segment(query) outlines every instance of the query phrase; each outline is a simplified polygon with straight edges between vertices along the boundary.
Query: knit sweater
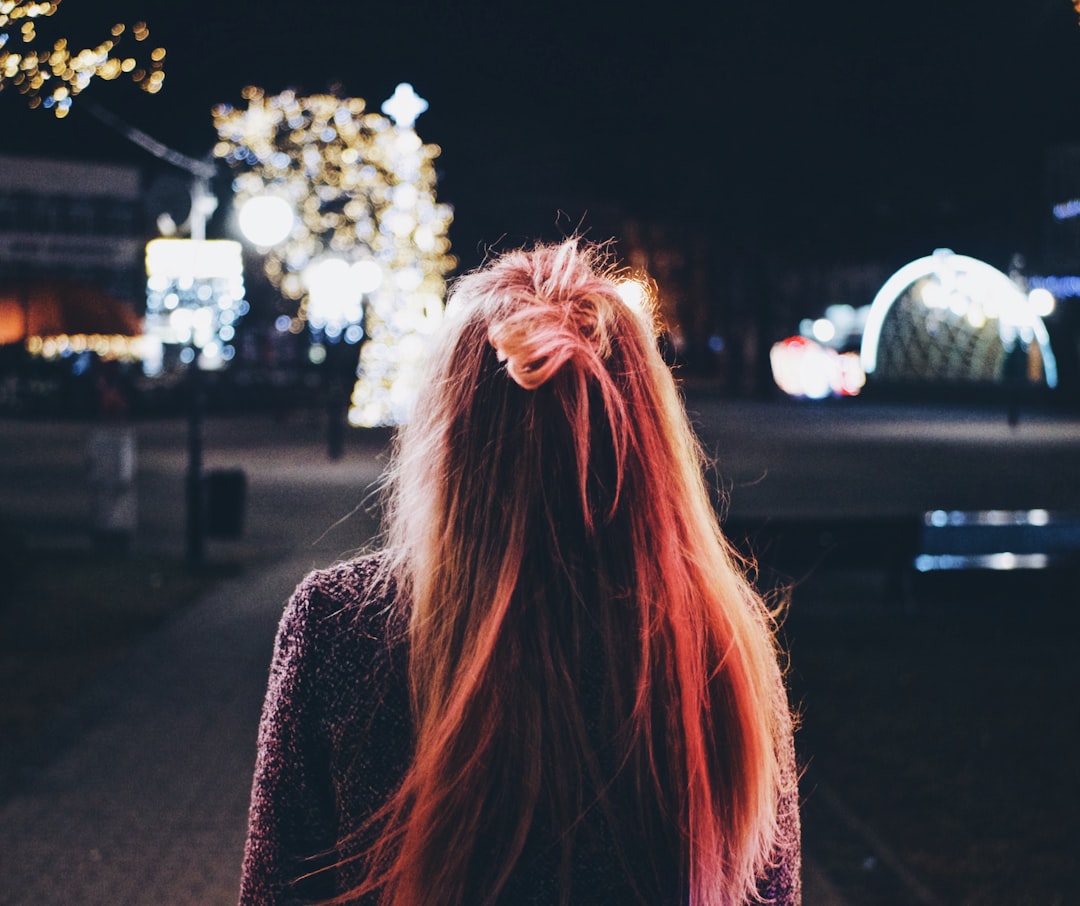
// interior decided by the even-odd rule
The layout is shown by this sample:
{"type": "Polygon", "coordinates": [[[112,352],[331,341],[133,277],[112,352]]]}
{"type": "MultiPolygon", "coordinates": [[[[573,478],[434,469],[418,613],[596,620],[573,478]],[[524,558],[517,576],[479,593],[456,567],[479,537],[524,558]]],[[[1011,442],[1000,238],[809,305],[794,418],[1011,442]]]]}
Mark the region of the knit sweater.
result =
{"type": "MultiPolygon", "coordinates": [[[[343,835],[362,826],[399,784],[410,759],[412,736],[403,609],[395,605],[392,590],[380,590],[374,579],[378,566],[377,555],[354,560],[308,575],[292,595],[279,624],[260,727],[240,891],[240,906],[279,906],[317,902],[351,888],[363,877],[360,863],[318,872],[341,857],[332,851],[343,835]]],[[[788,793],[782,798],[779,819],[781,833],[773,869],[758,887],[765,901],[784,906],[801,903],[799,819],[793,747],[788,746],[788,793]]],[[[637,901],[615,846],[573,853],[571,903],[623,905],[637,901]]],[[[546,846],[520,858],[499,900],[502,905],[560,903],[558,846],[546,846]]],[[[672,895],[662,900],[675,906],[686,899],[674,880],[672,895]]],[[[376,896],[361,902],[375,904],[376,896]]]]}

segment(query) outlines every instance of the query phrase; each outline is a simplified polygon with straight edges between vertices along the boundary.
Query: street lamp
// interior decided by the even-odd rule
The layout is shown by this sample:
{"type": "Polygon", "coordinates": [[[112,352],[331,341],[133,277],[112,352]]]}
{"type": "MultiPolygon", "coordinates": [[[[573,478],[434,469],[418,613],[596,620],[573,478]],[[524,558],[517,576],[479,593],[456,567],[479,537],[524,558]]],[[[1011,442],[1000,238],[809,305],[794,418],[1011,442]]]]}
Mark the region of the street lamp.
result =
{"type": "Polygon", "coordinates": [[[296,220],[291,204],[286,199],[276,195],[257,195],[246,200],[240,207],[237,214],[240,230],[256,247],[264,251],[278,245],[286,240],[294,227],[296,220]]]}

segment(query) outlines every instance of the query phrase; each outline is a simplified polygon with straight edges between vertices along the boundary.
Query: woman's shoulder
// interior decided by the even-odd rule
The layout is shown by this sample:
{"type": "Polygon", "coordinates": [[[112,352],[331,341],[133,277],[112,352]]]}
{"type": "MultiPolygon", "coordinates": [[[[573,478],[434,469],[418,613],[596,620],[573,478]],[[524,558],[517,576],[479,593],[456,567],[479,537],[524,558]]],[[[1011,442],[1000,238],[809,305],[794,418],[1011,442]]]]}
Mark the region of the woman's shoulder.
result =
{"type": "Polygon", "coordinates": [[[385,552],[379,551],[338,562],[329,566],[311,571],[300,582],[297,592],[328,603],[349,604],[368,597],[385,581],[387,557],[385,552]]]}
{"type": "Polygon", "coordinates": [[[346,560],[308,573],[297,586],[282,618],[282,631],[300,633],[311,643],[331,644],[345,635],[354,642],[361,639],[389,641],[403,631],[405,618],[402,613],[395,583],[387,568],[387,558],[383,551],[346,560]]]}

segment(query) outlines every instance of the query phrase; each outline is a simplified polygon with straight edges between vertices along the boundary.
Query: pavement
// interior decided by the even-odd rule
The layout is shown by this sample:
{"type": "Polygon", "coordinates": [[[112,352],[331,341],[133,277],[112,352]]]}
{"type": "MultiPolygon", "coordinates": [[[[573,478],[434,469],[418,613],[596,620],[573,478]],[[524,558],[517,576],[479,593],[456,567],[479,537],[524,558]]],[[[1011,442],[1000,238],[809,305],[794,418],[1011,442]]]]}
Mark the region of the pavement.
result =
{"type": "MultiPolygon", "coordinates": [[[[208,419],[204,429],[206,468],[242,468],[248,479],[246,529],[242,539],[208,542],[208,557],[250,564],[154,631],[76,698],[36,740],[36,761],[0,789],[0,904],[66,904],[124,906],[228,904],[236,899],[257,724],[277,620],[287,596],[306,571],[348,555],[372,537],[371,492],[385,461],[383,438],[361,443],[351,434],[342,460],[329,461],[317,418],[301,415],[282,422],[261,416],[208,419]]],[[[910,514],[928,506],[1045,506],[1080,511],[1080,426],[1075,419],[1034,418],[1010,428],[1002,413],[932,415],[865,410],[857,419],[823,407],[801,410],[692,401],[690,406],[727,482],[729,512],[745,519],[773,513],[799,519],[822,511],[829,517],[910,514]]],[[[34,545],[71,544],[85,534],[87,497],[83,480],[85,424],[9,421],[0,423],[0,516],[26,526],[34,545]]],[[[135,544],[148,549],[183,551],[183,480],[187,444],[183,419],[137,424],[139,523],[135,544]]],[[[811,906],[848,906],[808,852],[804,901],[811,906]]]]}
{"type": "Polygon", "coordinates": [[[256,574],[222,584],[147,640],[71,705],[50,731],[63,744],[37,769],[24,775],[20,790],[0,807],[2,835],[0,904],[111,904],[223,904],[235,901],[259,708],[272,642],[275,615],[306,563],[301,557],[289,557],[256,574]]]}
{"type": "MultiPolygon", "coordinates": [[[[20,775],[0,785],[0,904],[69,904],[81,906],[203,906],[236,902],[258,721],[277,621],[289,594],[306,571],[339,559],[368,541],[374,525],[363,503],[381,470],[380,444],[353,447],[340,461],[329,461],[315,426],[305,423],[278,424],[255,419],[206,423],[205,450],[207,468],[243,468],[247,477],[246,531],[240,540],[207,540],[207,561],[248,564],[145,638],[65,708],[24,753],[20,775]]],[[[87,425],[10,422],[3,424],[5,465],[0,514],[26,527],[33,545],[70,547],[86,534],[88,500],[73,502],[87,425]]],[[[168,550],[184,555],[182,491],[186,456],[186,426],[182,421],[138,424],[140,524],[134,542],[140,550],[168,550]]]]}

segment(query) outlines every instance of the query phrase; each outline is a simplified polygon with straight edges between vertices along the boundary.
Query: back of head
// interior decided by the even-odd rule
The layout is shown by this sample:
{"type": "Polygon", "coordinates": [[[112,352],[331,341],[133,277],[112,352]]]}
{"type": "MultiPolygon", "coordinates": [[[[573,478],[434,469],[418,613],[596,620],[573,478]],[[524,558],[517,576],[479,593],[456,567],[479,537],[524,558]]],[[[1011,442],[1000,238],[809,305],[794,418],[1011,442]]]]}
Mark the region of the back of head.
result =
{"type": "Polygon", "coordinates": [[[433,356],[429,382],[400,441],[387,516],[393,567],[410,606],[410,668],[417,744],[405,784],[385,812],[386,830],[371,856],[372,881],[391,903],[493,902],[539,833],[561,846],[561,879],[568,897],[573,849],[596,816],[643,902],[672,880],[700,904],[740,903],[751,895],[775,833],[775,802],[778,795],[776,661],[765,610],[739,571],[719,530],[702,475],[700,453],[647,315],[623,302],[597,248],[571,241],[507,253],[456,283],[448,305],[446,330],[433,356]]]}
{"type": "MultiPolygon", "coordinates": [[[[504,544],[528,523],[560,503],[558,530],[594,533],[621,508],[631,515],[642,511],[642,502],[665,492],[659,485],[672,480],[671,470],[688,466],[699,482],[697,453],[669,372],[657,351],[650,313],[629,307],[603,269],[603,250],[570,241],[510,252],[456,282],[448,306],[448,325],[433,357],[430,376],[415,413],[401,438],[392,510],[395,549],[410,553],[413,578],[422,583],[431,570],[422,560],[428,547],[444,556],[443,543],[490,532],[504,544]],[[639,472],[633,485],[626,488],[627,469],[639,472]],[[450,529],[454,518],[465,519],[457,532],[450,529]]],[[[532,548],[521,555],[538,556],[532,548]]]]}

